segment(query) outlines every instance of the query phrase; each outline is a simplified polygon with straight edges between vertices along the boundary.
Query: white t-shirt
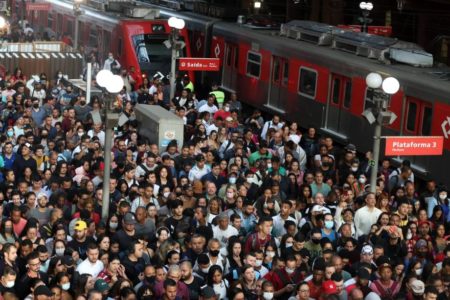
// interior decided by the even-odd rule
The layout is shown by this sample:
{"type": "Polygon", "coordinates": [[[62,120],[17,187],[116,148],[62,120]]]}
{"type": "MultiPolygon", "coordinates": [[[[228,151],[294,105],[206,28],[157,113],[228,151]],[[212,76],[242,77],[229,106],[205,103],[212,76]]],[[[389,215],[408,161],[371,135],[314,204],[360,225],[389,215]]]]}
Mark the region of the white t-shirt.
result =
{"type": "Polygon", "coordinates": [[[79,264],[76,270],[80,275],[85,274],[89,274],[93,277],[96,278],[100,272],[104,270],[104,266],[100,259],[95,262],[97,263],[92,264],[87,258],[82,262],[79,264]]]}

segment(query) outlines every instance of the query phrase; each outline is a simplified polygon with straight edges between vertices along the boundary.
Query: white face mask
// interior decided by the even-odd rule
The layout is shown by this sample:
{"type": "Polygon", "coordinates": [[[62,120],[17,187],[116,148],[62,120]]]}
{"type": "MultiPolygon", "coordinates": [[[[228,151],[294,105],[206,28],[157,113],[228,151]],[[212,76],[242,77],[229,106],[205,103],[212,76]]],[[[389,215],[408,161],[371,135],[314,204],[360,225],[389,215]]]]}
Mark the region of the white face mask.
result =
{"type": "Polygon", "coordinates": [[[235,178],[237,177],[230,177],[229,180],[230,185],[231,184],[235,184],[237,179],[235,178]]]}
{"type": "Polygon", "coordinates": [[[250,184],[254,182],[254,176],[250,176],[252,177],[247,177],[246,179],[249,184],[250,182],[250,184]]]}
{"type": "Polygon", "coordinates": [[[110,228],[113,229],[117,229],[118,227],[118,223],[114,222],[110,222],[109,225],[110,228]]]}
{"type": "Polygon", "coordinates": [[[256,260],[256,264],[255,262],[256,267],[260,267],[262,265],[263,261],[261,260],[256,260]]]}
{"type": "Polygon", "coordinates": [[[355,172],[359,169],[357,167],[353,167],[350,169],[354,172],[355,172]]]}
{"type": "Polygon", "coordinates": [[[63,256],[65,251],[65,248],[56,248],[55,251],[56,255],[59,256],[63,256]]]}
{"type": "Polygon", "coordinates": [[[272,258],[275,257],[275,252],[273,251],[268,251],[266,252],[267,256],[268,256],[272,258]]]}
{"type": "Polygon", "coordinates": [[[209,267],[210,269],[209,265],[207,268],[201,268],[201,271],[204,273],[208,273],[209,271],[209,267]]]}
{"type": "Polygon", "coordinates": [[[287,267],[285,269],[288,274],[292,274],[295,270],[296,269],[292,269],[287,267]]]}
{"type": "Polygon", "coordinates": [[[66,283],[61,285],[62,289],[66,291],[70,289],[70,282],[66,283]]]}
{"type": "Polygon", "coordinates": [[[268,169],[272,168],[272,164],[270,163],[268,163],[267,166],[268,169]]]}
{"type": "Polygon", "coordinates": [[[293,244],[291,243],[286,243],[286,248],[289,248],[293,246],[293,244]]]}
{"type": "Polygon", "coordinates": [[[443,194],[439,194],[439,198],[442,200],[448,199],[447,198],[447,194],[445,193],[441,193],[443,194]]]}
{"type": "Polygon", "coordinates": [[[5,287],[8,288],[13,288],[15,284],[15,282],[13,281],[9,281],[7,282],[5,287]]]}
{"type": "Polygon", "coordinates": [[[165,198],[169,198],[168,197],[170,194],[170,192],[164,192],[163,195],[165,198]]]}
{"type": "Polygon", "coordinates": [[[228,112],[230,110],[229,106],[225,106],[224,109],[224,111],[228,112]]]}
{"type": "Polygon", "coordinates": [[[422,274],[423,270],[421,267],[420,269],[416,269],[415,272],[417,276],[420,276],[422,274]]]}
{"type": "Polygon", "coordinates": [[[359,178],[359,182],[362,184],[364,184],[366,181],[366,179],[364,178],[359,178]]]}
{"type": "Polygon", "coordinates": [[[265,300],[269,300],[273,299],[274,295],[274,293],[272,292],[265,292],[263,293],[263,297],[265,300]]]}

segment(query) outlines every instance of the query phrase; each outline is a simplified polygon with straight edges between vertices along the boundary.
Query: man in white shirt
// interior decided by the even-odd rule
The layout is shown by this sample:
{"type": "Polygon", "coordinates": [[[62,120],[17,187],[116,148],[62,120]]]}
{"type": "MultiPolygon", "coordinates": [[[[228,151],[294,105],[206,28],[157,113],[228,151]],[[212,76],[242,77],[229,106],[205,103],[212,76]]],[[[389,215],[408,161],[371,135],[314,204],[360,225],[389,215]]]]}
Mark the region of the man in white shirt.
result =
{"type": "Polygon", "coordinates": [[[278,115],[274,115],[272,119],[272,120],[265,122],[261,134],[261,138],[264,140],[268,139],[267,138],[267,133],[269,128],[273,128],[277,131],[281,129],[284,125],[284,123],[282,122],[280,122],[280,118],[278,115]]]}
{"type": "Polygon", "coordinates": [[[272,232],[273,236],[277,236],[278,237],[283,235],[286,234],[286,230],[284,227],[285,221],[289,220],[295,223],[297,227],[298,224],[296,220],[290,216],[290,211],[292,207],[292,203],[291,202],[286,200],[287,201],[283,201],[281,206],[280,213],[272,218],[273,220],[273,228],[272,232]]]}
{"type": "Polygon", "coordinates": [[[96,278],[100,272],[104,270],[104,266],[102,262],[98,259],[99,257],[99,250],[98,245],[94,244],[90,244],[88,247],[87,252],[87,257],[84,261],[79,264],[76,270],[79,274],[89,274],[93,277],[96,278]]]}
{"type": "Polygon", "coordinates": [[[199,113],[201,113],[205,111],[209,112],[212,117],[216,111],[217,113],[218,109],[217,107],[214,103],[214,97],[210,95],[208,98],[207,103],[203,105],[199,108],[199,113]]]}
{"type": "Polygon", "coordinates": [[[209,167],[205,164],[205,159],[203,155],[199,153],[196,157],[196,165],[190,170],[188,178],[189,178],[190,182],[194,182],[196,180],[201,180],[202,177],[211,171],[209,167]]]}
{"type": "Polygon", "coordinates": [[[218,221],[218,225],[213,227],[213,236],[220,241],[221,247],[221,251],[222,255],[227,255],[227,250],[226,250],[228,243],[228,239],[232,236],[238,236],[239,234],[238,230],[234,227],[229,225],[229,220],[227,212],[223,212],[217,217],[218,221]]]}
{"type": "Polygon", "coordinates": [[[357,233],[357,238],[363,235],[367,235],[370,231],[372,225],[376,223],[379,217],[382,212],[381,210],[375,207],[376,202],[375,193],[368,193],[365,198],[366,205],[363,207],[357,210],[355,214],[354,221],[357,233]]]}

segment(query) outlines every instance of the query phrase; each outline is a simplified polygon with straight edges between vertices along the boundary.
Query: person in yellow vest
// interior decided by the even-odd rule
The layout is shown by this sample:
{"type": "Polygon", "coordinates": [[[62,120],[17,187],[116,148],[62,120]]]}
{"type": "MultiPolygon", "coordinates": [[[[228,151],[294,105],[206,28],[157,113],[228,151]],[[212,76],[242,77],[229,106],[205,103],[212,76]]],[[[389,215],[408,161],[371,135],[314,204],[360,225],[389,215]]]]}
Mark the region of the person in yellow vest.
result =
{"type": "Polygon", "coordinates": [[[217,102],[219,106],[219,109],[221,109],[223,105],[225,98],[225,93],[219,89],[218,85],[215,82],[212,86],[212,91],[209,93],[215,95],[217,102]]]}
{"type": "Polygon", "coordinates": [[[194,91],[194,86],[192,82],[190,80],[189,76],[185,75],[183,78],[183,89],[189,89],[189,90],[192,94],[194,91]]]}

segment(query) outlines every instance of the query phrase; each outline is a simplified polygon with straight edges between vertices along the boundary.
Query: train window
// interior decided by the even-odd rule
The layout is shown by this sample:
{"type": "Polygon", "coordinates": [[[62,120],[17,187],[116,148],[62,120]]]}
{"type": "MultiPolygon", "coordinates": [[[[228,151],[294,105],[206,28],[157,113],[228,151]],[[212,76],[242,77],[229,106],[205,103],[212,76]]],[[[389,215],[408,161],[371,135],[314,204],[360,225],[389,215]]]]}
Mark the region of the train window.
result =
{"type": "Polygon", "coordinates": [[[333,83],[332,100],[333,104],[339,105],[340,95],[340,87],[341,81],[339,78],[335,78],[333,83]]]}
{"type": "Polygon", "coordinates": [[[119,38],[118,41],[118,47],[117,52],[120,57],[122,54],[122,38],[119,38]]]}
{"type": "Polygon", "coordinates": [[[91,25],[89,35],[89,45],[97,45],[98,43],[98,36],[97,27],[95,25],[91,25]]]}
{"type": "Polygon", "coordinates": [[[282,82],[283,86],[287,86],[289,79],[289,64],[287,60],[284,62],[283,71],[283,80],[282,82]]]}
{"type": "Polygon", "coordinates": [[[407,114],[406,129],[409,131],[414,132],[416,128],[416,121],[417,117],[418,107],[417,103],[413,102],[409,102],[407,111],[408,113],[407,114]]]}
{"type": "Polygon", "coordinates": [[[73,21],[69,20],[67,20],[66,25],[66,29],[65,31],[70,33],[73,34],[73,21]]]}
{"type": "Polygon", "coordinates": [[[226,63],[227,66],[231,66],[232,65],[232,61],[233,49],[230,45],[227,45],[226,63]]]}
{"type": "Polygon", "coordinates": [[[238,69],[239,63],[239,49],[240,48],[236,47],[234,49],[235,54],[234,57],[234,66],[237,70],[238,69]]]}
{"type": "Polygon", "coordinates": [[[352,90],[352,82],[350,81],[346,81],[345,84],[345,92],[344,96],[343,107],[348,109],[348,107],[349,109],[351,104],[352,90]]]}
{"type": "Polygon", "coordinates": [[[300,94],[310,98],[315,98],[316,92],[317,75],[317,71],[303,67],[300,68],[299,85],[298,90],[300,94]]]}
{"type": "Polygon", "coordinates": [[[261,65],[261,54],[249,51],[247,55],[247,75],[253,77],[259,78],[260,77],[261,65]]]}
{"type": "Polygon", "coordinates": [[[272,77],[273,82],[279,82],[280,78],[280,60],[277,58],[275,58],[273,62],[273,79],[272,77]]]}
{"type": "Polygon", "coordinates": [[[422,123],[421,134],[425,136],[427,136],[431,135],[432,117],[432,107],[430,106],[424,106],[423,109],[422,119],[422,123]]]}

